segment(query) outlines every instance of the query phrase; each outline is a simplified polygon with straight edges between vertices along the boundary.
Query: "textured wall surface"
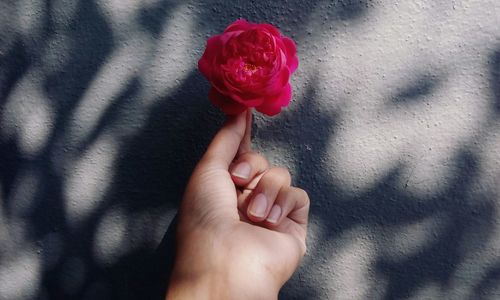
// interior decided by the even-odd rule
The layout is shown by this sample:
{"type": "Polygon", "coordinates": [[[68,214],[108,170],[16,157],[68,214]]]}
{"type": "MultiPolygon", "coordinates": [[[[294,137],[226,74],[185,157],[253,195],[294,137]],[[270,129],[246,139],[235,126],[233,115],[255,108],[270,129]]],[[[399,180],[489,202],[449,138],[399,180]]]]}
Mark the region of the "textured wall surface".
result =
{"type": "Polygon", "coordinates": [[[221,31],[239,16],[255,22],[270,22],[296,40],[301,64],[293,78],[294,102],[280,115],[271,119],[256,115],[253,144],[275,164],[289,166],[296,184],[309,191],[312,202],[308,254],[300,269],[282,291],[281,299],[500,299],[500,2],[495,0],[413,1],[322,0],[252,1],[78,0],[1,0],[0,5],[0,299],[159,299],[164,291],[172,255],[172,223],[187,177],[224,118],[207,100],[208,85],[195,68],[208,36],[221,31]]]}

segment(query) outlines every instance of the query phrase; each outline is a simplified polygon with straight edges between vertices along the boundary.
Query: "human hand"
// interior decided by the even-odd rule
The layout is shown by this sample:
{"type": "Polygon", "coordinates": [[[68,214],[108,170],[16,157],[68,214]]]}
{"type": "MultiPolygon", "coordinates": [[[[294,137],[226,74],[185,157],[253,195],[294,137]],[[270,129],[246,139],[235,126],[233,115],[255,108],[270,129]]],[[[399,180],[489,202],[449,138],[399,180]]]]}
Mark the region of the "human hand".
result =
{"type": "Polygon", "coordinates": [[[188,184],[180,207],[177,234],[177,254],[166,299],[276,299],[280,288],[291,276],[298,266],[306,251],[305,243],[309,206],[309,198],[303,190],[292,186],[289,171],[283,168],[270,167],[268,162],[263,156],[251,151],[250,133],[252,113],[248,111],[229,119],[215,137],[193,172],[188,184]]]}

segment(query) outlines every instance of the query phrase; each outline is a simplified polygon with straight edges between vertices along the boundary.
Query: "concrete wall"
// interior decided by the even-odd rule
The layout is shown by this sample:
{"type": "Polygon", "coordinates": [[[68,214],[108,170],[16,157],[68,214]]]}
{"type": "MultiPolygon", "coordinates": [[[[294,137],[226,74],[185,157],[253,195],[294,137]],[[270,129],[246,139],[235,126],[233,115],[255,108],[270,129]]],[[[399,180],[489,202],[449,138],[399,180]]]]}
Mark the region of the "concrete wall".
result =
{"type": "Polygon", "coordinates": [[[296,184],[308,190],[312,200],[309,250],[301,268],[282,291],[281,299],[500,299],[500,2],[495,0],[415,1],[298,1],[45,0],[3,0],[0,7],[0,299],[154,299],[163,293],[172,253],[171,224],[188,175],[224,118],[207,100],[208,85],[195,68],[208,37],[223,30],[227,24],[240,17],[257,22],[271,22],[297,41],[301,65],[293,78],[294,102],[277,118],[256,117],[253,144],[275,164],[289,166],[296,184]]]}

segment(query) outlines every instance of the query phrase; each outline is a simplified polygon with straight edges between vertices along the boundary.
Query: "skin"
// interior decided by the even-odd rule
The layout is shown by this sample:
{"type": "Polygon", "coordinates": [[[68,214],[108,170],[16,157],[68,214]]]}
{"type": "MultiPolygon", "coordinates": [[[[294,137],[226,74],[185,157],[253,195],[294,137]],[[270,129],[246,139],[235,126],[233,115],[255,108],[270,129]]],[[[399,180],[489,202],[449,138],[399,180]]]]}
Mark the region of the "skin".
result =
{"type": "Polygon", "coordinates": [[[277,299],[278,292],[283,285],[294,273],[306,251],[306,239],[309,205],[309,199],[306,192],[301,189],[291,186],[291,179],[287,168],[271,167],[264,157],[252,151],[250,137],[252,114],[249,110],[237,116],[230,117],[214,138],[192,174],[180,207],[177,234],[177,254],[166,298],[170,300],[187,299],[277,299]]]}

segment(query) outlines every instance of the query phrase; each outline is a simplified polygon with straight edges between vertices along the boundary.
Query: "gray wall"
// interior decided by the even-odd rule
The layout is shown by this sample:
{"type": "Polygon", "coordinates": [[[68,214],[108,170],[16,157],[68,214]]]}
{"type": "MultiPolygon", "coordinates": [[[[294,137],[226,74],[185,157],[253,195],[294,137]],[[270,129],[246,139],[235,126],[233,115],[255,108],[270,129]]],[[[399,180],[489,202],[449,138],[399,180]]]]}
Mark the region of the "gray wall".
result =
{"type": "Polygon", "coordinates": [[[208,36],[221,32],[226,25],[240,16],[256,22],[271,22],[297,41],[301,67],[293,77],[294,101],[282,114],[272,119],[257,115],[254,127],[254,145],[275,164],[289,166],[296,184],[307,190],[312,200],[308,254],[298,272],[282,291],[282,299],[500,299],[500,1],[425,1],[272,1],[58,0],[2,0],[0,10],[0,299],[154,299],[163,293],[172,257],[172,223],[187,177],[224,118],[207,100],[208,85],[195,68],[208,36]]]}

